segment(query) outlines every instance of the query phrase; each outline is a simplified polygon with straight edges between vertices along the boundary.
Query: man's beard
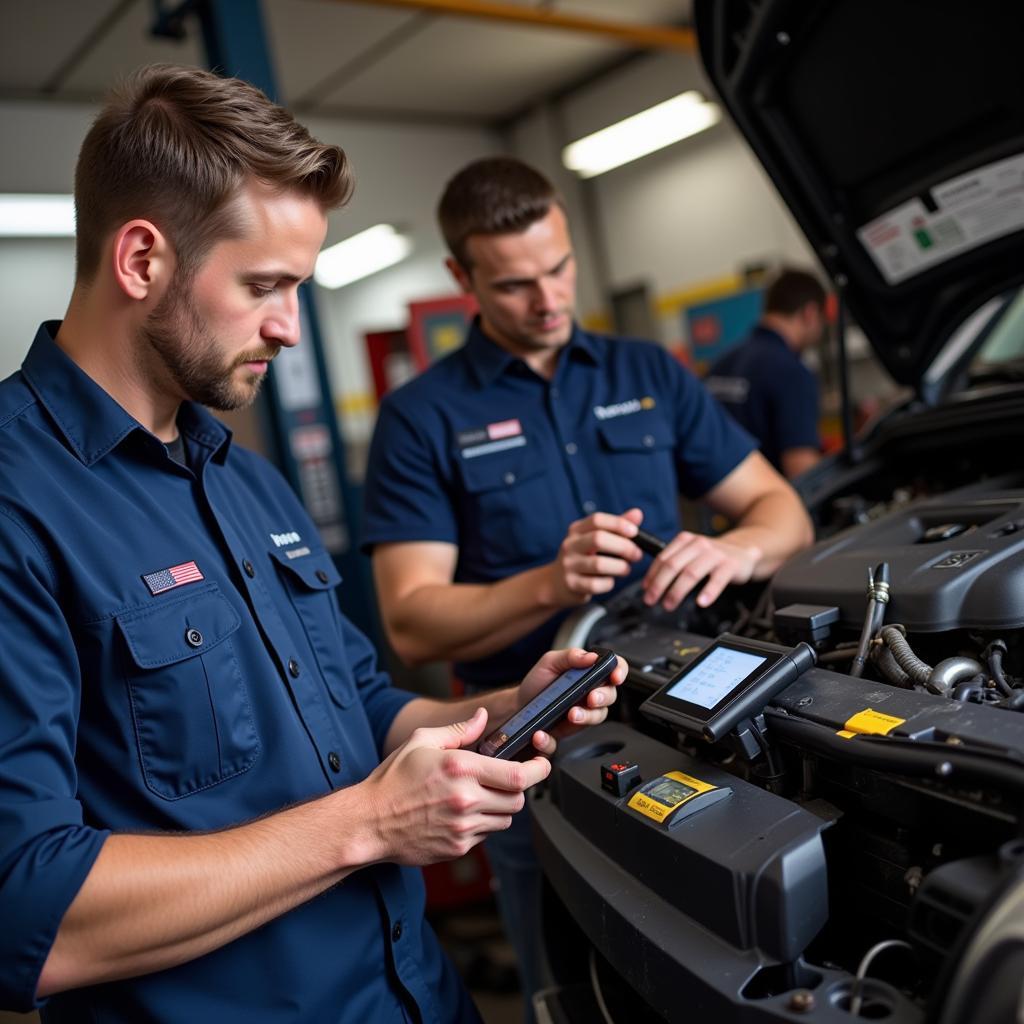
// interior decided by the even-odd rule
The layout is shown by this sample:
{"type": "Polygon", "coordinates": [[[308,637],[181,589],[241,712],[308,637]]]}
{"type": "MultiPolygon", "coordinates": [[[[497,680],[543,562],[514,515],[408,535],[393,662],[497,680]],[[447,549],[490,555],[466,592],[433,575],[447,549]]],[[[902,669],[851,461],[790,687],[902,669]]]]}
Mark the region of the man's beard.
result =
{"type": "Polygon", "coordinates": [[[189,288],[175,285],[160,302],[140,330],[140,339],[148,349],[143,358],[150,353],[156,356],[163,372],[183,395],[191,400],[219,411],[229,411],[247,406],[255,400],[265,375],[253,374],[244,384],[237,383],[233,378],[236,368],[248,362],[269,361],[278,353],[276,348],[241,355],[227,365],[223,362],[217,340],[194,312],[189,288]]]}

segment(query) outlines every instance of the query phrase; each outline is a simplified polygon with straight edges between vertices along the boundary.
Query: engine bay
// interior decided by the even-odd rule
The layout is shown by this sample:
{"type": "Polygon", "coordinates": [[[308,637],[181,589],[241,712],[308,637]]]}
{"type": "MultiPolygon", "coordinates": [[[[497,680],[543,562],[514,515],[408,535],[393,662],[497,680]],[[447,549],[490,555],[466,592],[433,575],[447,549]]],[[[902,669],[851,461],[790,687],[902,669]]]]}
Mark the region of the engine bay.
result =
{"type": "MultiPolygon", "coordinates": [[[[1019,996],[1024,945],[988,934],[1017,898],[1024,871],[1024,475],[1006,473],[940,493],[946,479],[923,486],[918,497],[889,493],[865,503],[874,513],[829,535],[781,568],[769,584],[733,587],[707,610],[688,600],[675,613],[647,609],[631,589],[567,622],[558,642],[612,648],[630,663],[614,721],[564,745],[548,790],[532,803],[546,876],[551,883],[548,944],[559,977],[600,993],[607,1020],[773,1020],[1010,1021],[1019,996]],[[764,705],[743,729],[713,743],[644,714],[640,705],[678,678],[723,633],[784,649],[809,644],[818,662],[764,705]],[[633,764],[644,783],[664,774],[731,790],[731,797],[669,828],[637,818],[626,794],[617,798],[599,783],[609,760],[633,764]],[[588,948],[588,963],[570,951],[588,948]]],[[[816,509],[819,522],[837,522],[850,507],[849,490],[838,486],[816,509]]]]}

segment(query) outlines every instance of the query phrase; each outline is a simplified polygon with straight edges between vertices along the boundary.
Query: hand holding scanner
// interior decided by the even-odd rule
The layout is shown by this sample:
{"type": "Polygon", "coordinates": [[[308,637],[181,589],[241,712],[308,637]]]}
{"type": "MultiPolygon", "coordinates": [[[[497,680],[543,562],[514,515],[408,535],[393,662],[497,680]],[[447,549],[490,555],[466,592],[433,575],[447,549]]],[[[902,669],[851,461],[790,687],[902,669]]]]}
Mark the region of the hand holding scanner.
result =
{"type": "Polygon", "coordinates": [[[519,759],[517,755],[532,756],[531,739],[537,730],[546,730],[564,716],[592,690],[607,680],[617,663],[615,652],[601,648],[594,648],[592,652],[598,654],[598,660],[590,667],[570,669],[557,678],[509,719],[479,743],[478,753],[506,760],[519,759]]]}

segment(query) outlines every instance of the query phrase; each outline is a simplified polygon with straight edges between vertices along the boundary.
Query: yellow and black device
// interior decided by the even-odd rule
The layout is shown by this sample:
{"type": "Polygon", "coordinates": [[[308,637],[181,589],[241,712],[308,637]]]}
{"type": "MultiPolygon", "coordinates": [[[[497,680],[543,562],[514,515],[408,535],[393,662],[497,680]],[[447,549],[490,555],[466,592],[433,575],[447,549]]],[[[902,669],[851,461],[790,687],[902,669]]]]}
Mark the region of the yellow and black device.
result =
{"type": "Polygon", "coordinates": [[[629,800],[627,806],[658,823],[671,828],[681,821],[729,796],[732,788],[725,786],[717,786],[679,771],[670,771],[649,781],[638,789],[629,800]]]}

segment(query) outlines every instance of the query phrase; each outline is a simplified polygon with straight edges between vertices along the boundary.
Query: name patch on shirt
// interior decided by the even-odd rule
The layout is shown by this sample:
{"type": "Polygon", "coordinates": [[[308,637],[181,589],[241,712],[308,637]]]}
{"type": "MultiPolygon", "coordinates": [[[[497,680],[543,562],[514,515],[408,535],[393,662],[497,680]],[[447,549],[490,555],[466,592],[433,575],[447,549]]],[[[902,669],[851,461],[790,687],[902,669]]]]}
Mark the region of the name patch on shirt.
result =
{"type": "Polygon", "coordinates": [[[653,397],[645,396],[641,398],[635,398],[624,402],[594,407],[593,412],[597,419],[604,420],[621,416],[634,414],[641,411],[654,408],[656,403],[653,397]]]}
{"type": "Polygon", "coordinates": [[[707,390],[717,399],[724,402],[735,404],[741,404],[746,402],[749,393],[750,383],[747,379],[735,377],[720,377],[716,376],[707,378],[704,383],[707,390]]]}
{"type": "Polygon", "coordinates": [[[492,423],[484,427],[461,431],[456,436],[463,458],[471,458],[523,446],[528,442],[519,419],[509,419],[492,423]]]}
{"type": "Polygon", "coordinates": [[[153,596],[163,592],[193,582],[200,581],[205,578],[193,560],[185,563],[151,573],[143,575],[142,578],[153,596]]]}

